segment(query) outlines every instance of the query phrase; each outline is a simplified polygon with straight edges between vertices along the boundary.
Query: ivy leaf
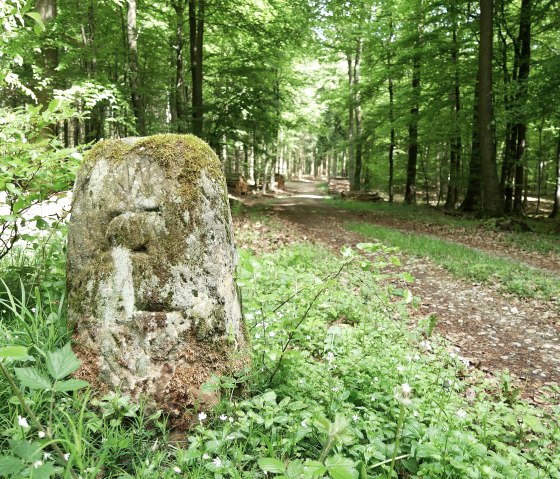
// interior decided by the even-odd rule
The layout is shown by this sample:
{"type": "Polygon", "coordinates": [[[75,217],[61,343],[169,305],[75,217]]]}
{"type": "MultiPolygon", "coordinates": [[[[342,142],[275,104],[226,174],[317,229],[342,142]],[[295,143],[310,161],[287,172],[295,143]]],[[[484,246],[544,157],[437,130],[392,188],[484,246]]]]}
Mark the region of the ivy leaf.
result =
{"type": "Polygon", "coordinates": [[[41,374],[35,368],[30,367],[26,368],[15,368],[15,373],[22,386],[27,387],[30,389],[47,390],[52,389],[52,385],[49,379],[41,374]]]}
{"type": "Polygon", "coordinates": [[[70,343],[67,343],[64,347],[56,351],[47,353],[46,363],[47,369],[52,378],[56,380],[62,379],[70,374],[80,367],[81,363],[71,349],[70,343]]]}
{"type": "Polygon", "coordinates": [[[259,467],[265,472],[281,473],[285,473],[286,469],[283,462],[277,459],[271,458],[262,458],[258,460],[259,467]]]}
{"type": "Polygon", "coordinates": [[[78,390],[88,386],[90,384],[86,381],[75,379],[71,379],[56,383],[54,389],[60,392],[68,392],[78,390]]]}

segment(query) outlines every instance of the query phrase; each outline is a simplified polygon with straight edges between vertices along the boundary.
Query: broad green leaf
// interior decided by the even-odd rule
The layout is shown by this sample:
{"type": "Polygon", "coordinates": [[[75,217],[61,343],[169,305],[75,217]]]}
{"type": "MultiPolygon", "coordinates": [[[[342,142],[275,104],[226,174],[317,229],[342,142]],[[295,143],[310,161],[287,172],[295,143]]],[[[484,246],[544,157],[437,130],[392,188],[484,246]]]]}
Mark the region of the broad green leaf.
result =
{"type": "Polygon", "coordinates": [[[326,459],[325,464],[331,477],[334,479],[358,479],[358,474],[353,461],[337,454],[326,459]]]}
{"type": "Polygon", "coordinates": [[[322,477],[320,476],[324,475],[327,470],[327,469],[322,463],[318,461],[309,460],[305,462],[305,464],[306,472],[309,473],[310,477],[315,478],[322,477]]]}
{"type": "Polygon", "coordinates": [[[55,469],[51,463],[45,463],[40,466],[36,468],[31,468],[32,478],[35,479],[48,479],[52,477],[55,473],[55,469]]]}
{"type": "Polygon", "coordinates": [[[271,458],[262,458],[257,461],[261,469],[266,472],[283,473],[287,472],[285,466],[283,462],[277,459],[271,458]]]}
{"type": "Polygon", "coordinates": [[[286,471],[286,475],[291,478],[299,478],[304,472],[304,467],[301,461],[297,460],[291,462],[288,466],[286,471]]]}
{"type": "Polygon", "coordinates": [[[88,386],[90,384],[86,381],[75,379],[70,379],[65,381],[57,382],[54,389],[61,392],[68,392],[78,390],[88,386]]]}
{"type": "Polygon", "coordinates": [[[30,367],[26,368],[15,368],[15,373],[22,386],[27,387],[31,389],[48,390],[52,388],[52,385],[49,379],[41,374],[35,368],[30,367]]]}
{"type": "Polygon", "coordinates": [[[526,414],[523,418],[524,423],[531,428],[534,432],[539,433],[546,433],[547,429],[543,426],[542,422],[536,417],[528,414],[526,414]]]}
{"type": "Polygon", "coordinates": [[[64,347],[53,352],[48,352],[46,360],[47,369],[52,378],[58,380],[63,378],[69,375],[77,369],[78,369],[81,363],[71,349],[70,343],[67,343],[64,347]]]}
{"type": "Polygon", "coordinates": [[[25,461],[30,462],[34,462],[41,459],[42,451],[42,445],[37,442],[33,442],[26,440],[9,440],[11,451],[25,461]]]}
{"type": "Polygon", "coordinates": [[[25,466],[21,459],[13,456],[4,456],[0,458],[0,477],[13,477],[19,473],[25,466]]]}
{"type": "Polygon", "coordinates": [[[402,275],[403,279],[407,282],[411,283],[414,282],[414,277],[408,272],[403,272],[402,275]]]}
{"type": "Polygon", "coordinates": [[[407,304],[411,303],[413,299],[413,295],[411,291],[409,289],[405,289],[404,293],[403,294],[404,299],[407,304]]]}
{"type": "Polygon", "coordinates": [[[21,346],[7,346],[0,349],[0,359],[19,360],[27,360],[31,358],[28,354],[28,348],[21,346]]]}
{"type": "Polygon", "coordinates": [[[62,105],[62,100],[58,98],[54,98],[49,104],[47,108],[49,110],[47,111],[53,112],[57,109],[62,105]]]}
{"type": "Polygon", "coordinates": [[[394,256],[393,255],[390,259],[391,263],[396,266],[399,267],[401,266],[401,262],[399,258],[394,256]]]}
{"type": "Polygon", "coordinates": [[[45,26],[43,22],[39,13],[35,12],[27,12],[25,15],[33,19],[36,25],[40,30],[40,32],[44,31],[45,30],[45,26]]]}

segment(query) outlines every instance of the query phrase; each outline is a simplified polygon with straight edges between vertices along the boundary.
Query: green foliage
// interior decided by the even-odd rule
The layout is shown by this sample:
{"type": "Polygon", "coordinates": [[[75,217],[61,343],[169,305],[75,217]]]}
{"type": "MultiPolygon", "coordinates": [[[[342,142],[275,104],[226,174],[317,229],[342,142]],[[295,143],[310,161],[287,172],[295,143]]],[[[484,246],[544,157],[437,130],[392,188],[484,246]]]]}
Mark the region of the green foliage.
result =
{"type": "Polygon", "coordinates": [[[550,300],[558,297],[560,290],[560,281],[557,276],[530,267],[509,259],[497,257],[460,244],[425,235],[404,233],[388,228],[360,223],[353,223],[346,226],[349,230],[354,231],[392,246],[397,246],[409,254],[428,257],[448,270],[456,276],[482,282],[499,282],[502,290],[523,297],[532,297],[550,300]]]}

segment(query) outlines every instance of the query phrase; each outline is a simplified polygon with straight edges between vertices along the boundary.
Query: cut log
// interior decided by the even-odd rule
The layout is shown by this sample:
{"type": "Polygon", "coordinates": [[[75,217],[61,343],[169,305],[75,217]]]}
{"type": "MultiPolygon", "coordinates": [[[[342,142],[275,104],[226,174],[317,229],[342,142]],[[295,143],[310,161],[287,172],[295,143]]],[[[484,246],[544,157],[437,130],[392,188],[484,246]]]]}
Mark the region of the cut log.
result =
{"type": "Polygon", "coordinates": [[[347,192],[342,192],[341,195],[342,199],[349,199],[361,201],[383,201],[383,199],[378,192],[349,191],[347,192]]]}
{"type": "Polygon", "coordinates": [[[331,195],[340,195],[344,192],[348,192],[350,189],[350,182],[348,178],[340,177],[334,177],[329,180],[328,187],[328,193],[331,195]]]}
{"type": "Polygon", "coordinates": [[[249,186],[244,177],[243,174],[237,173],[234,173],[227,175],[226,180],[228,188],[233,190],[235,195],[240,195],[247,194],[249,190],[249,186]]]}

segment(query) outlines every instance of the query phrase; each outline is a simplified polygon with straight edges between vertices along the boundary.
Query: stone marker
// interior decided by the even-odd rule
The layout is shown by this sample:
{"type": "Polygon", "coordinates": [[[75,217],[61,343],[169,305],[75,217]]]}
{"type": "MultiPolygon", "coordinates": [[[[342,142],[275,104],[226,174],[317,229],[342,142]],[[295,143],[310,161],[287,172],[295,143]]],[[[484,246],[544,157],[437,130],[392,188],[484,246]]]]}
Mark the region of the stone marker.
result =
{"type": "Polygon", "coordinates": [[[214,375],[230,374],[246,366],[246,337],[234,275],[236,259],[226,185],[218,158],[206,143],[192,135],[158,135],[152,137],[102,141],[92,149],[77,176],[68,235],[67,268],[68,316],[74,331],[75,349],[83,363],[79,376],[91,382],[99,392],[116,391],[136,399],[143,396],[151,408],[160,408],[171,414],[175,426],[187,425],[193,413],[192,405],[200,410],[212,406],[218,399],[216,394],[204,394],[200,386],[214,375]]]}

